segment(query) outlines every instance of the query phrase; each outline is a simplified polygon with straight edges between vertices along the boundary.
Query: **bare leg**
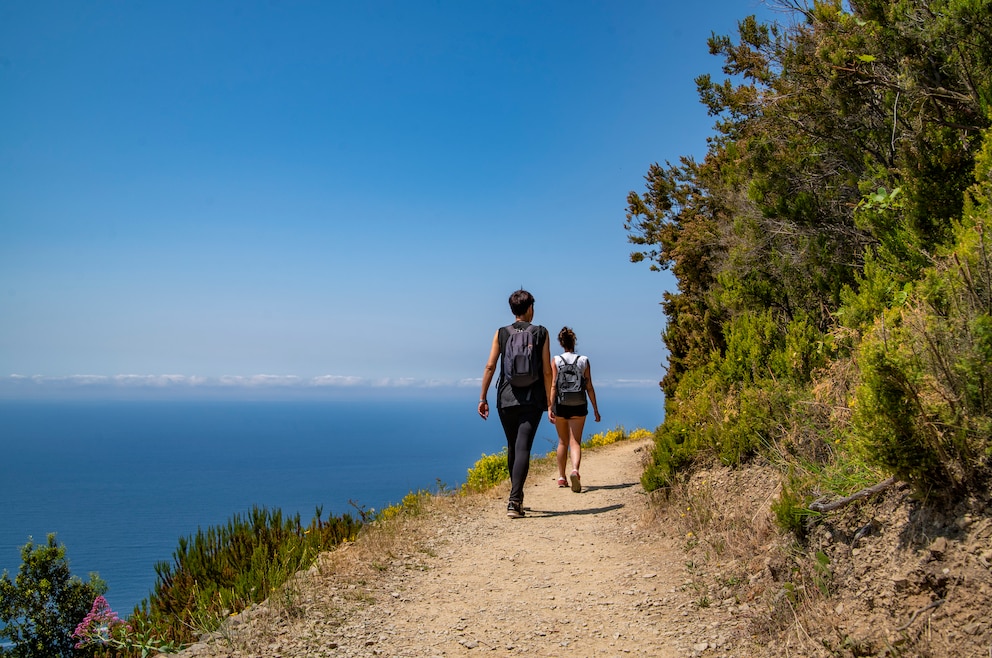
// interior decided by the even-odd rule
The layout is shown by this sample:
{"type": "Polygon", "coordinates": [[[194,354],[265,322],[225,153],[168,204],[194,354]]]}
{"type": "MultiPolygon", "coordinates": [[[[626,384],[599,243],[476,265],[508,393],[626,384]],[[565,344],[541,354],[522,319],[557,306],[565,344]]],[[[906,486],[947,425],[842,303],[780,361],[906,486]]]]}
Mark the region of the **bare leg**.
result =
{"type": "MultiPolygon", "coordinates": [[[[581,445],[582,435],[586,418],[584,417],[576,417],[567,419],[568,431],[569,449],[571,453],[572,466],[574,471],[578,472],[580,467],[581,457],[581,445]]],[[[559,431],[559,450],[561,445],[561,434],[559,431]]],[[[563,464],[558,468],[563,472],[564,465],[563,464]]]]}
{"type": "Polygon", "coordinates": [[[570,436],[570,432],[569,419],[556,417],[555,426],[559,440],[557,447],[557,463],[560,478],[566,478],[566,467],[568,456],[570,436]]]}

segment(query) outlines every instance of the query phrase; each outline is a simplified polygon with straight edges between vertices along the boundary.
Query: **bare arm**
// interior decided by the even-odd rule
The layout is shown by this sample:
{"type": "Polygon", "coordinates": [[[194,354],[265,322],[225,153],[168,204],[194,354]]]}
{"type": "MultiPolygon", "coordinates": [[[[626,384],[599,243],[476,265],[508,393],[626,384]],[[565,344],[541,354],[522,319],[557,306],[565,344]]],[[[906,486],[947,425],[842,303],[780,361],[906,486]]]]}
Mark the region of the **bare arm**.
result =
{"type": "Polygon", "coordinates": [[[543,376],[545,391],[550,406],[552,400],[551,393],[553,382],[553,366],[551,357],[549,344],[550,340],[550,334],[548,334],[548,338],[544,343],[542,353],[543,376]]]}
{"type": "Polygon", "coordinates": [[[595,392],[591,372],[591,364],[587,360],[585,376],[586,380],[586,391],[593,408],[596,422],[601,422],[601,417],[599,411],[595,392]]]}
{"type": "Polygon", "coordinates": [[[548,418],[551,423],[555,423],[554,404],[554,397],[556,394],[556,388],[555,384],[557,377],[557,362],[552,358],[551,368],[552,366],[551,381],[551,386],[548,395],[548,418]]]}
{"type": "Polygon", "coordinates": [[[499,357],[499,332],[498,329],[494,336],[489,357],[485,366],[482,381],[482,385],[478,407],[478,413],[484,420],[488,418],[489,412],[489,407],[487,399],[488,390],[494,377],[499,357]]]}

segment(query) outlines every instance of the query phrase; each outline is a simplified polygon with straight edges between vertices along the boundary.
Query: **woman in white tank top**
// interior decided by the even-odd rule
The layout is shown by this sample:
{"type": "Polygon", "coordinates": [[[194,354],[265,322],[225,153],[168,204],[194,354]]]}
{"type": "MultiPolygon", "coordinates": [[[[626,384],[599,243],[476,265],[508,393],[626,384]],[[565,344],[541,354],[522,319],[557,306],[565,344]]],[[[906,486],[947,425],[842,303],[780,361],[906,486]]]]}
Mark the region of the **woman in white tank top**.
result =
{"type": "Polygon", "coordinates": [[[558,340],[565,352],[555,356],[552,362],[551,392],[548,411],[549,419],[555,426],[559,439],[557,450],[557,460],[559,475],[557,482],[559,487],[571,486],[572,492],[581,492],[580,469],[582,435],[588,411],[588,403],[592,404],[596,423],[601,420],[592,379],[588,357],[575,354],[576,335],[570,327],[563,327],[558,336],[558,340]],[[571,454],[572,469],[566,481],[566,467],[571,454]]]}

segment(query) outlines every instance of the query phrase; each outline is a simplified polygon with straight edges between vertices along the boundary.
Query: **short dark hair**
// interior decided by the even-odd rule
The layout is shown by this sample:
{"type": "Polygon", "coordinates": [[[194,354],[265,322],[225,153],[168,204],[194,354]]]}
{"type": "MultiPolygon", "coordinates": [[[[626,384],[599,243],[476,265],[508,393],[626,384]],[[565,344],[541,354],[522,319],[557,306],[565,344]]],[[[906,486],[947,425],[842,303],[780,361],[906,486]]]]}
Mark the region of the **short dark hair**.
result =
{"type": "Polygon", "coordinates": [[[576,336],[573,330],[565,325],[558,334],[558,340],[561,346],[567,351],[574,351],[576,343],[576,336]]]}
{"type": "Polygon", "coordinates": [[[509,305],[512,313],[517,317],[524,315],[528,309],[532,307],[535,301],[534,297],[526,290],[521,289],[512,293],[509,298],[509,305]]]}

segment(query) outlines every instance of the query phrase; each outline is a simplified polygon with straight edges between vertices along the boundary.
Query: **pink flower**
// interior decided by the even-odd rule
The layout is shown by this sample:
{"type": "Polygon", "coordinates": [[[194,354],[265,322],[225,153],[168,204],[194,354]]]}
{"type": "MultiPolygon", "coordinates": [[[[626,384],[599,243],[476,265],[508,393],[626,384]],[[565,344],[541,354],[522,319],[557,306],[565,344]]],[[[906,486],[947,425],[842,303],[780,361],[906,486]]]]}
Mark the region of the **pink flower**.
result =
{"type": "Polygon", "coordinates": [[[112,632],[115,627],[121,625],[126,625],[111,608],[102,595],[96,597],[90,611],[77,626],[72,635],[77,641],[76,648],[81,648],[90,644],[106,644],[110,641],[112,632]]]}

